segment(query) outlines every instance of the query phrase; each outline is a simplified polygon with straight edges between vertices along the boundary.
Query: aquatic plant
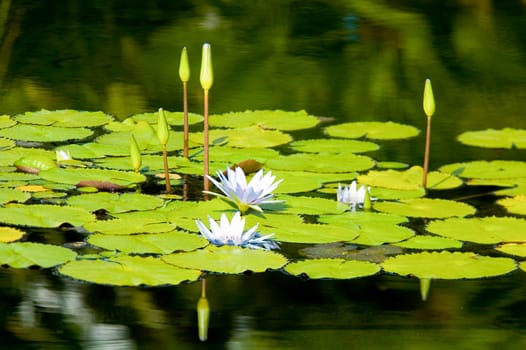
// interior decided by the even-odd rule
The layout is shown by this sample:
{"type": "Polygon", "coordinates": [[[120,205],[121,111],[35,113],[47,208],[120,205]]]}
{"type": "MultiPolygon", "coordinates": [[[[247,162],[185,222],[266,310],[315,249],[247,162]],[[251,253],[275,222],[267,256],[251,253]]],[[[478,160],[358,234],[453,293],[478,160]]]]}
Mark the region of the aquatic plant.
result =
{"type": "Polygon", "coordinates": [[[352,181],[351,185],[349,186],[346,185],[342,187],[340,183],[338,186],[337,193],[337,201],[347,204],[350,206],[351,211],[355,211],[357,207],[363,207],[364,203],[366,199],[366,194],[370,191],[370,187],[363,185],[357,190],[357,185],[356,181],[352,181]]]}
{"type": "Polygon", "coordinates": [[[190,77],[190,69],[188,59],[187,48],[183,47],[181,54],[179,69],[179,76],[183,84],[183,102],[184,124],[183,154],[185,156],[183,157],[188,158],[189,153],[188,148],[188,136],[189,132],[188,109],[188,100],[187,83],[190,77]]]}
{"type": "Polygon", "coordinates": [[[169,171],[167,151],[167,147],[166,146],[168,142],[169,138],[169,128],[163,108],[159,108],[159,115],[157,129],[157,133],[159,141],[161,145],[163,154],[164,170],[164,175],[166,187],[166,192],[169,193],[171,192],[170,176],[169,171]]]}
{"type": "Polygon", "coordinates": [[[247,183],[246,176],[242,168],[237,167],[233,170],[227,167],[226,175],[222,172],[218,171],[219,182],[212,177],[208,176],[209,179],[224,195],[215,192],[205,191],[207,193],[218,196],[230,202],[236,206],[243,215],[250,209],[261,212],[264,210],[259,206],[264,204],[278,203],[282,201],[271,199],[274,197],[273,192],[281,182],[282,180],[275,181],[276,177],[269,171],[263,176],[263,169],[261,169],[253,175],[252,179],[247,183]]]}
{"type": "Polygon", "coordinates": [[[204,43],[202,50],[202,59],[200,75],[200,81],[204,94],[204,129],[203,127],[204,139],[203,143],[204,147],[204,189],[205,191],[209,189],[209,183],[208,179],[209,169],[209,98],[209,91],[213,84],[213,73],[212,64],[211,47],[209,43],[204,43]]]}
{"type": "Polygon", "coordinates": [[[431,118],[435,111],[435,102],[430,79],[426,79],[424,88],[423,107],[425,113],[427,117],[426,139],[425,148],[424,163],[423,168],[422,187],[425,189],[427,185],[427,178],[429,158],[430,147],[431,129],[431,118]]]}
{"type": "Polygon", "coordinates": [[[131,163],[132,167],[135,172],[139,172],[142,162],[141,153],[139,147],[135,138],[132,133],[130,143],[130,155],[131,163]]]}
{"type": "Polygon", "coordinates": [[[210,217],[208,217],[210,229],[209,230],[201,220],[196,220],[195,222],[199,229],[200,233],[212,243],[219,246],[228,245],[245,247],[255,249],[261,249],[270,250],[279,248],[278,244],[274,241],[270,239],[273,235],[273,234],[262,236],[257,232],[258,224],[245,231],[245,218],[241,218],[240,212],[236,212],[230,222],[224,212],[221,216],[219,224],[210,217]]]}

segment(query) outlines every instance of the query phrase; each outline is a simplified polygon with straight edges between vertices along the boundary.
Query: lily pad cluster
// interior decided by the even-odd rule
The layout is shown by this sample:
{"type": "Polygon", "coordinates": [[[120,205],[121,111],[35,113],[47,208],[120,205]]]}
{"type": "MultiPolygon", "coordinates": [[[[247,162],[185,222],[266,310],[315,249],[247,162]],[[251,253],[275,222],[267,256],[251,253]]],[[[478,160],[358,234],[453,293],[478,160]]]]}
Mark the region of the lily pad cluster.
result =
{"type": "MultiPolygon", "coordinates": [[[[443,165],[427,174],[427,188],[421,186],[423,170],[420,166],[405,166],[394,159],[374,159],[373,152],[383,147],[396,147],[395,142],[420,135],[418,127],[391,122],[358,122],[323,125],[318,118],[303,111],[269,110],[234,112],[210,116],[210,174],[228,174],[228,169],[242,169],[248,180],[263,178],[262,171],[272,172],[273,187],[263,197],[273,192],[273,199],[241,208],[224,196],[210,198],[202,193],[203,155],[203,134],[198,130],[203,117],[191,113],[189,120],[196,131],[190,133],[189,158],[183,157],[183,113],[166,111],[166,118],[171,130],[167,150],[174,193],[164,193],[162,150],[157,137],[157,112],[147,112],[119,121],[102,112],[64,110],[52,111],[42,110],[0,118],[0,263],[16,268],[36,266],[56,269],[62,275],[93,283],[116,285],[170,285],[196,280],[208,273],[232,274],[273,270],[308,278],[350,279],[384,273],[415,277],[422,280],[490,277],[505,274],[524,266],[526,235],[525,205],[526,185],[526,163],[521,161],[487,160],[443,165]],[[196,221],[203,223],[233,215],[240,210],[248,227],[257,226],[262,237],[270,236],[281,244],[281,249],[262,250],[230,245],[217,246],[202,235],[196,221]],[[480,215],[475,206],[451,197],[448,191],[481,185],[494,187],[492,201],[509,214],[499,217],[480,215]],[[355,210],[335,199],[339,185],[348,186],[353,181],[368,188],[373,205],[355,210]],[[60,234],[73,230],[85,237],[81,241],[62,244],[47,241],[45,234],[40,243],[32,242],[31,231],[60,234]],[[295,131],[321,127],[327,137],[320,139],[295,139],[295,131]],[[130,142],[133,138],[141,154],[141,167],[135,172],[130,155],[130,142]],[[57,159],[57,153],[70,155],[70,160],[57,159]]],[[[461,142],[472,145],[476,139],[512,139],[512,147],[522,148],[522,132],[501,131],[459,135],[461,142]]],[[[218,187],[222,175],[212,182],[218,187]]],[[[492,145],[503,146],[495,140],[492,145]]]]}

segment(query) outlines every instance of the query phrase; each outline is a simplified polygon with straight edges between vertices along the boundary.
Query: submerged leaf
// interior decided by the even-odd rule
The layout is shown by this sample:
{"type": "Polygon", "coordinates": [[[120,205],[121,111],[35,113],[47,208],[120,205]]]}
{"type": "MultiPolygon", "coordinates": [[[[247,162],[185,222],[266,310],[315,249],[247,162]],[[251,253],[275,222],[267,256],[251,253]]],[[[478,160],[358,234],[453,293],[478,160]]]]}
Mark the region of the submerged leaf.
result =
{"type": "MultiPolygon", "coordinates": [[[[421,166],[414,166],[409,169],[404,171],[390,170],[379,171],[373,170],[369,171],[366,175],[362,175],[358,176],[358,182],[375,187],[381,187],[400,190],[412,190],[412,191],[421,189],[423,170],[421,166]]],[[[449,189],[455,188],[462,185],[462,181],[453,175],[439,172],[429,172],[427,176],[427,188],[432,190],[449,189]]]]}

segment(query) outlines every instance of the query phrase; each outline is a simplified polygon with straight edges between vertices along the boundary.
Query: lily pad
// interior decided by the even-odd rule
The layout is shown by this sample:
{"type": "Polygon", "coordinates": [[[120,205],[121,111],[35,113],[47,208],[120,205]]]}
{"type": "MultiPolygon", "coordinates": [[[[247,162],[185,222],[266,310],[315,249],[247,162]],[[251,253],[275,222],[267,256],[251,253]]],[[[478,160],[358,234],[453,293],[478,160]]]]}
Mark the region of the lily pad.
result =
{"type": "Polygon", "coordinates": [[[19,159],[23,157],[30,158],[36,158],[45,157],[53,159],[55,158],[55,152],[47,150],[35,148],[31,148],[15,147],[16,148],[9,149],[1,152],[0,162],[0,166],[11,166],[19,159]]]}
{"type": "Polygon", "coordinates": [[[46,268],[58,265],[74,259],[76,255],[76,253],[69,249],[53,245],[28,242],[19,242],[15,243],[0,243],[0,264],[10,266],[16,268],[26,268],[32,266],[38,266],[46,268]]]}
{"type": "Polygon", "coordinates": [[[498,200],[497,203],[498,204],[506,208],[506,210],[510,213],[521,215],[526,215],[526,195],[517,195],[519,196],[505,198],[498,200]]]}
{"type": "Polygon", "coordinates": [[[75,185],[79,186],[79,184],[91,182],[99,182],[111,184],[114,184],[120,187],[129,187],[135,184],[145,182],[146,180],[145,176],[141,174],[133,172],[127,172],[114,170],[96,169],[68,169],[55,168],[50,170],[40,171],[39,176],[46,180],[61,183],[75,185]]]}
{"type": "MultiPolygon", "coordinates": [[[[409,169],[404,171],[390,170],[379,171],[373,170],[369,171],[366,175],[362,175],[358,176],[358,182],[364,184],[375,187],[381,187],[400,190],[418,190],[422,188],[423,169],[419,166],[414,166],[409,169]]],[[[427,188],[432,190],[449,189],[455,188],[460,186],[464,183],[460,179],[451,174],[438,172],[429,172],[427,176],[427,188]]]]}
{"type": "MultiPolygon", "coordinates": [[[[184,125],[184,112],[173,112],[164,110],[165,117],[168,124],[175,126],[180,126],[184,125]]],[[[130,117],[132,119],[135,121],[145,121],[151,124],[158,124],[159,112],[155,111],[156,112],[151,112],[136,114],[130,117]]],[[[199,123],[203,121],[203,116],[198,114],[192,113],[188,113],[188,124],[191,125],[199,123]]]]}
{"type": "Polygon", "coordinates": [[[367,261],[376,263],[380,263],[392,255],[397,255],[402,253],[403,249],[394,245],[387,245],[389,244],[368,247],[359,249],[357,245],[353,244],[345,244],[342,242],[335,242],[337,243],[319,244],[301,249],[299,252],[302,256],[308,257],[312,259],[329,258],[334,258],[350,260],[354,260],[367,261]]]}
{"type": "Polygon", "coordinates": [[[445,165],[439,168],[440,171],[456,175],[457,176],[465,178],[499,179],[522,177],[526,174],[526,162],[506,160],[495,160],[493,161],[477,161],[461,163],[456,163],[445,165]]]}
{"type": "Polygon", "coordinates": [[[328,278],[337,279],[349,279],[373,275],[380,271],[380,266],[377,264],[365,261],[357,261],[341,259],[310,259],[308,260],[303,260],[291,263],[286,266],[285,269],[288,273],[295,275],[305,274],[312,279],[328,278]]]}
{"type": "Polygon", "coordinates": [[[320,122],[317,118],[309,115],[303,110],[294,112],[279,110],[260,110],[252,111],[248,110],[243,112],[233,112],[217,115],[211,115],[209,121],[210,125],[214,127],[239,128],[253,126],[257,126],[266,129],[275,129],[287,131],[297,130],[310,128],[315,126],[320,122]]]}
{"type": "Polygon", "coordinates": [[[390,139],[403,139],[413,137],[419,135],[419,130],[412,126],[389,121],[387,122],[352,122],[334,125],[325,128],[325,133],[331,137],[352,138],[358,138],[365,137],[369,139],[389,140],[390,139]]]}
{"type": "Polygon", "coordinates": [[[108,250],[116,250],[127,253],[144,254],[148,253],[153,254],[168,254],[177,251],[191,251],[205,246],[209,244],[208,240],[198,235],[174,231],[173,232],[153,234],[117,235],[97,234],[93,234],[88,237],[87,242],[93,245],[104,248],[108,250]]]}
{"type": "Polygon", "coordinates": [[[514,147],[517,148],[522,149],[526,148],[526,130],[509,128],[499,129],[501,130],[490,129],[464,132],[458,136],[458,140],[462,143],[467,145],[488,148],[503,148],[510,149],[514,147]]]}
{"type": "Polygon", "coordinates": [[[25,235],[25,232],[21,230],[11,227],[0,227],[0,242],[5,242],[3,243],[17,241],[25,235]]]}
{"type": "Polygon", "coordinates": [[[309,215],[332,214],[342,213],[348,209],[348,206],[337,201],[324,198],[316,197],[299,196],[282,195],[278,199],[284,201],[284,205],[288,213],[305,214],[309,215]]]}
{"type": "MultiPolygon", "coordinates": [[[[210,142],[220,139],[224,139],[226,143],[226,146],[244,148],[264,148],[273,147],[286,144],[292,141],[292,137],[290,135],[277,130],[268,130],[258,126],[249,126],[249,127],[234,129],[213,129],[209,131],[209,136],[210,142]]],[[[190,133],[189,138],[194,144],[203,144],[204,137],[202,132],[190,133]]]]}
{"type": "Polygon", "coordinates": [[[463,244],[459,241],[451,238],[435,236],[427,235],[416,235],[407,240],[393,244],[397,246],[410,249],[433,250],[439,250],[448,249],[461,248],[463,244]]]}
{"type": "Polygon", "coordinates": [[[291,148],[299,152],[316,153],[360,153],[378,150],[380,146],[374,143],[366,141],[335,139],[310,139],[308,140],[303,140],[295,141],[290,144],[291,148]]]}
{"type": "Polygon", "coordinates": [[[297,225],[290,225],[279,227],[273,230],[274,235],[273,238],[281,242],[302,243],[324,243],[353,241],[359,234],[358,226],[354,229],[347,227],[317,224],[308,224],[304,223],[297,225]]]}
{"type": "Polygon", "coordinates": [[[501,244],[495,248],[498,251],[502,252],[506,254],[522,257],[522,258],[526,257],[526,243],[503,243],[505,244],[501,244]]]}
{"type": "Polygon", "coordinates": [[[40,125],[18,124],[8,128],[0,129],[0,136],[16,140],[20,140],[36,142],[62,142],[74,140],[81,140],[93,135],[93,130],[86,128],[70,128],[50,126],[40,125]]]}
{"type": "Polygon", "coordinates": [[[16,143],[12,140],[5,138],[0,138],[0,151],[3,151],[12,148],[16,146],[16,143]]]}
{"type": "Polygon", "coordinates": [[[79,226],[95,220],[94,216],[84,209],[74,207],[42,204],[25,205],[17,204],[13,204],[7,207],[0,208],[0,222],[7,224],[21,226],[46,227],[51,228],[60,226],[63,224],[68,223],[74,226],[79,226]]]}
{"type": "Polygon", "coordinates": [[[170,285],[176,285],[182,282],[189,281],[196,281],[200,276],[202,271],[182,268],[165,263],[161,259],[152,257],[129,256],[126,255],[108,258],[93,259],[81,259],[69,262],[58,269],[61,274],[77,279],[100,284],[123,286],[132,286],[145,285],[149,286],[170,285]]]}
{"type": "Polygon", "coordinates": [[[78,127],[94,127],[103,125],[113,120],[112,117],[100,111],[93,112],[91,111],[79,111],[67,109],[63,110],[57,110],[51,111],[42,109],[42,110],[34,112],[26,112],[26,113],[14,116],[13,119],[20,123],[40,125],[71,128],[78,127]]]}
{"type": "Polygon", "coordinates": [[[420,253],[399,255],[385,260],[382,264],[383,269],[387,272],[395,273],[404,276],[411,275],[419,278],[442,279],[455,279],[474,278],[491,277],[505,274],[517,269],[517,264],[513,259],[507,258],[498,258],[478,255],[470,252],[466,253],[442,251],[443,252],[424,252],[420,253]]]}
{"type": "Polygon", "coordinates": [[[176,229],[176,225],[162,220],[164,219],[128,216],[125,218],[120,218],[109,220],[101,220],[90,222],[84,225],[85,230],[92,232],[96,232],[111,235],[127,235],[141,233],[160,233],[172,231],[176,229]]]}
{"type": "Polygon", "coordinates": [[[482,244],[494,244],[504,242],[526,242],[526,220],[512,217],[485,217],[483,218],[452,218],[441,221],[434,221],[428,224],[427,231],[442,236],[464,241],[469,241],[482,244]]]}
{"type": "Polygon", "coordinates": [[[320,154],[298,153],[297,154],[283,155],[267,161],[266,167],[274,170],[316,172],[321,173],[348,173],[367,170],[374,167],[375,163],[373,159],[367,156],[351,154],[320,154]]]}
{"type": "Polygon", "coordinates": [[[9,115],[0,115],[0,128],[7,128],[12,126],[16,124],[16,120],[15,122],[9,115]]]}
{"type": "Polygon", "coordinates": [[[384,201],[383,202],[379,201],[373,204],[374,209],[382,212],[412,217],[439,218],[455,217],[453,216],[462,217],[472,215],[476,212],[475,208],[467,204],[450,200],[422,198],[417,198],[413,199],[407,199],[396,202],[384,201]]]}
{"type": "Polygon", "coordinates": [[[15,189],[4,189],[0,188],[0,204],[5,204],[11,202],[17,202],[22,203],[28,200],[31,196],[31,195],[25,192],[15,189]]]}
{"type": "Polygon", "coordinates": [[[150,195],[138,193],[125,193],[121,194],[101,192],[101,193],[86,194],[69,197],[67,203],[72,206],[76,206],[84,208],[90,211],[95,211],[100,209],[104,209],[111,213],[121,213],[129,211],[142,210],[149,210],[157,208],[164,204],[164,200],[158,197],[150,195]]]}
{"type": "Polygon", "coordinates": [[[256,249],[251,249],[232,246],[216,246],[210,245],[206,247],[192,252],[171,254],[163,256],[162,259],[167,263],[183,267],[221,273],[241,273],[246,271],[259,272],[263,272],[269,269],[278,269],[285,265],[288,261],[283,255],[275,252],[256,249]]]}

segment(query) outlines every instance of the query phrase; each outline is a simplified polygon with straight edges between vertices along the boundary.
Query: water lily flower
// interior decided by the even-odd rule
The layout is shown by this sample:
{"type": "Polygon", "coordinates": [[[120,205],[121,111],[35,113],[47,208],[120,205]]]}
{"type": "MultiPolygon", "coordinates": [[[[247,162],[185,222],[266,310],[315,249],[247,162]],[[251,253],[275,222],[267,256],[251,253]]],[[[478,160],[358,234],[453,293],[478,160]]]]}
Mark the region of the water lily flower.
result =
{"type": "Polygon", "coordinates": [[[349,204],[352,211],[355,211],[357,206],[363,206],[365,200],[366,194],[370,190],[369,187],[361,186],[357,191],[357,185],[356,181],[353,181],[350,186],[346,186],[342,187],[340,183],[338,186],[337,195],[337,201],[347,204],[349,204]]]}
{"type": "Polygon", "coordinates": [[[238,210],[233,216],[231,221],[229,221],[225,213],[222,214],[220,219],[219,224],[210,217],[208,217],[210,229],[208,229],[202,221],[198,220],[195,221],[200,232],[210,243],[220,246],[225,245],[238,246],[256,249],[264,249],[269,250],[279,248],[279,245],[274,241],[269,238],[273,236],[273,234],[262,236],[256,231],[258,226],[257,224],[251,228],[245,231],[244,229],[245,223],[245,219],[241,217],[240,213],[238,210]]]}
{"type": "Polygon", "coordinates": [[[56,159],[58,163],[65,161],[73,160],[72,159],[72,158],[69,151],[65,150],[56,150],[56,159]]]}
{"type": "Polygon", "coordinates": [[[245,174],[242,168],[236,166],[235,171],[227,167],[226,175],[219,171],[217,175],[220,181],[208,176],[210,180],[224,195],[213,192],[205,191],[204,192],[218,196],[235,204],[243,214],[250,209],[262,212],[261,204],[279,203],[283,201],[272,200],[273,196],[272,192],[275,190],[282,180],[275,181],[276,176],[272,176],[272,172],[270,171],[263,175],[263,169],[260,169],[252,178],[248,184],[246,178],[245,174]]]}

